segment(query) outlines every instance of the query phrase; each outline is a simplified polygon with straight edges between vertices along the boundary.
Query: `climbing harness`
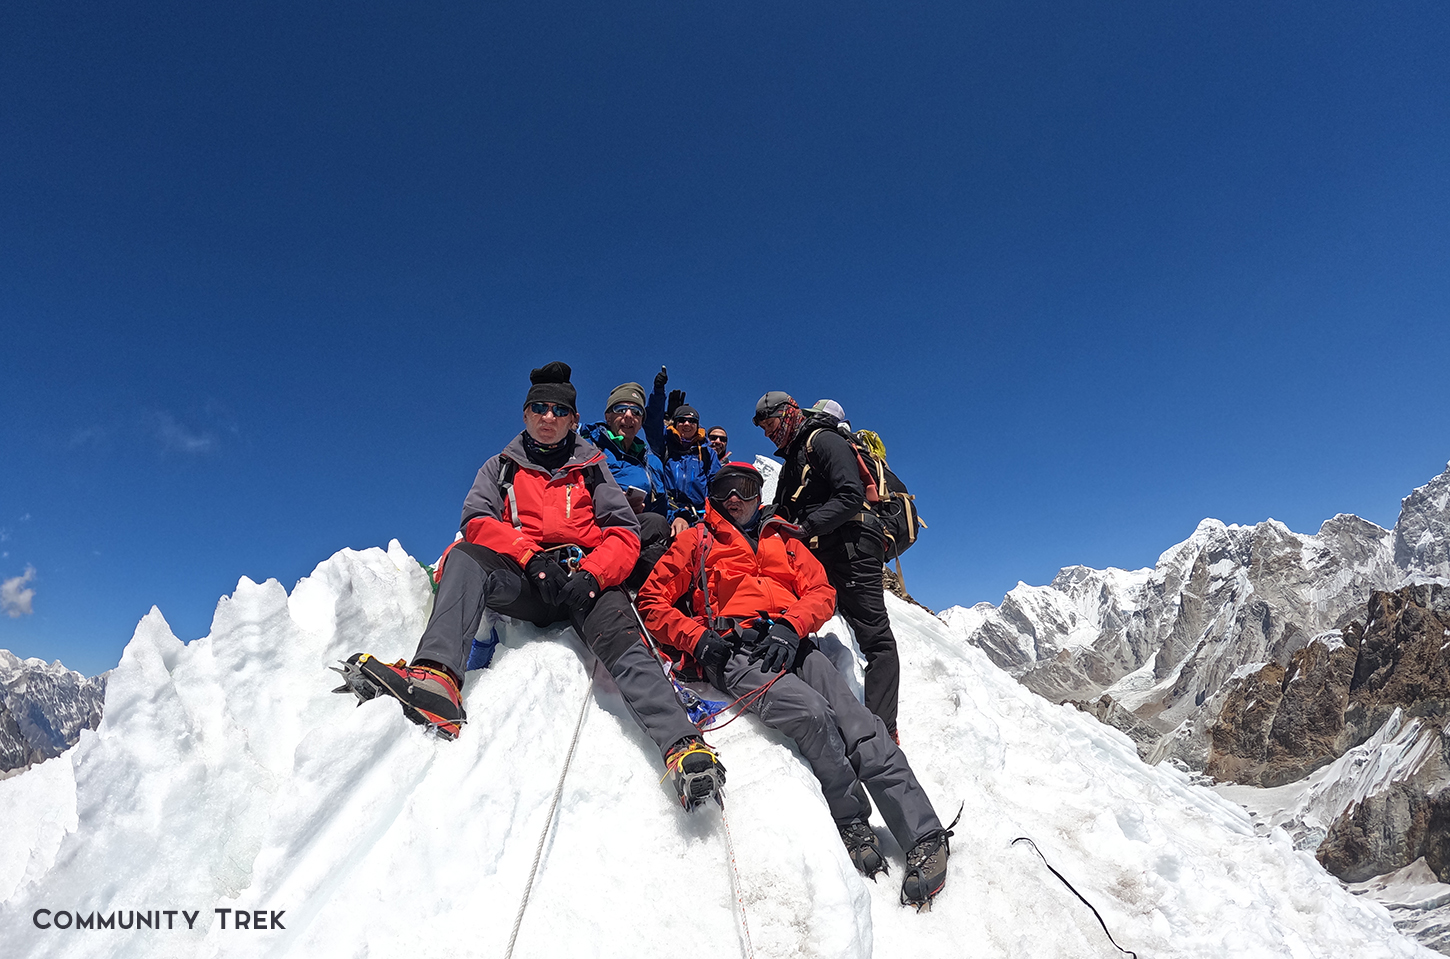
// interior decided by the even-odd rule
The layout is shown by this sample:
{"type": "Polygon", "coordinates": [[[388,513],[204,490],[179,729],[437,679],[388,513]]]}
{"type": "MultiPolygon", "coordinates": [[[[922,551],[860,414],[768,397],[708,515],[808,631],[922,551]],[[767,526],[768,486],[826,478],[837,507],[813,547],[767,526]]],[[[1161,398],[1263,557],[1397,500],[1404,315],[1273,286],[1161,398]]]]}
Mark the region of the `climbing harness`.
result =
{"type": "Polygon", "coordinates": [[[1050,864],[1032,839],[1023,835],[1011,841],[1010,845],[1015,845],[1022,842],[1029,844],[1052,874],[1058,878],[1070,891],[1090,909],[1101,925],[1110,942],[1119,952],[1137,959],[1136,953],[1130,950],[1125,949],[1117,944],[1098,910],[1059,872],[1050,864]]]}
{"type": "Polygon", "coordinates": [[[592,670],[578,717],[573,737],[569,747],[543,830],[539,839],[530,873],[518,911],[505,955],[505,959],[511,959],[524,914],[530,898],[532,889],[539,867],[545,843],[551,829],[566,778],[582,732],[582,728],[585,720],[594,682],[592,670]]]}

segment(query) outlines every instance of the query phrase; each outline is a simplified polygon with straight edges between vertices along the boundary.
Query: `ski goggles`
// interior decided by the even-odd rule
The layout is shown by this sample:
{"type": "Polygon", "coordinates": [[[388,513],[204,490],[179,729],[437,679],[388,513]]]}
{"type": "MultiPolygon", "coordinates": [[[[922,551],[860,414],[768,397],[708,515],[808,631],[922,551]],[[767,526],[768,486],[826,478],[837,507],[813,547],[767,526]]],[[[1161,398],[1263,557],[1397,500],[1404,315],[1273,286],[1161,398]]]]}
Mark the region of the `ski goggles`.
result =
{"type": "Polygon", "coordinates": [[[732,496],[739,497],[743,502],[759,497],[761,490],[761,483],[753,477],[742,475],[719,477],[710,484],[710,492],[711,498],[723,503],[728,501],[732,496]]]}
{"type": "Polygon", "coordinates": [[[566,418],[574,414],[574,410],[562,404],[543,402],[534,402],[529,405],[529,409],[535,414],[542,416],[551,414],[558,418],[566,418]]]}
{"type": "Polygon", "coordinates": [[[609,408],[608,413],[619,415],[632,414],[639,417],[643,417],[643,410],[639,405],[628,403],[617,403],[609,408]]]}

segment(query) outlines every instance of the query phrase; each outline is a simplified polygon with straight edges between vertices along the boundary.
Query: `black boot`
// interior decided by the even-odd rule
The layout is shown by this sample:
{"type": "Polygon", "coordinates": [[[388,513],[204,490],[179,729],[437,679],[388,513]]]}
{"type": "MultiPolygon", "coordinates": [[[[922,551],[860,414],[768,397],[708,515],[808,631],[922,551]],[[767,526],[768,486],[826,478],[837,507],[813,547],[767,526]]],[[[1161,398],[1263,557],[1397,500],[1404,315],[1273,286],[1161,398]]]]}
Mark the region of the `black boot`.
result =
{"type": "Polygon", "coordinates": [[[949,839],[953,834],[950,829],[942,829],[929,833],[920,839],[907,854],[906,867],[900,897],[902,904],[915,906],[919,912],[929,907],[933,899],[944,886],[949,855],[949,839]]]}
{"type": "Polygon", "coordinates": [[[875,881],[877,873],[889,873],[885,860],[882,854],[876,834],[867,821],[856,820],[839,827],[839,832],[853,864],[865,876],[875,881]]]}
{"type": "Polygon", "coordinates": [[[712,749],[696,736],[687,736],[673,745],[666,757],[667,775],[671,776],[683,807],[687,810],[692,810],[711,798],[723,809],[723,800],[720,790],[725,780],[725,768],[712,749]]]}

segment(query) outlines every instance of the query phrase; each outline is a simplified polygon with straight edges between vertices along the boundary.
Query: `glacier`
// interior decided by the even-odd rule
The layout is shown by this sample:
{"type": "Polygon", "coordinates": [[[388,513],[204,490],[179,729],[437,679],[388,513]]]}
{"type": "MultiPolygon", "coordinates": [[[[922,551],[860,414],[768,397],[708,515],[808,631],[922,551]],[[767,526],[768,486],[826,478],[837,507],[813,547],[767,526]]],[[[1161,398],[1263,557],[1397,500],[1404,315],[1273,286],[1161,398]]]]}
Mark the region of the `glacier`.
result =
{"type": "MultiPolygon", "coordinates": [[[[8,954],[31,956],[503,956],[544,827],[550,826],[514,956],[915,957],[922,955],[1049,958],[1118,955],[1093,916],[1016,837],[1027,836],[1100,912],[1118,943],[1144,957],[1436,956],[1399,933],[1384,907],[1349,894],[1279,827],[1258,836],[1249,813],[1169,765],[1145,766],[1128,737],[1069,706],[1054,705],[1028,690],[930,613],[887,596],[902,658],[901,735],[916,772],[946,820],[961,806],[945,892],[921,915],[897,902],[902,853],[877,822],[893,875],[873,884],[852,869],[813,778],[788,742],[749,715],[709,736],[727,765],[726,810],[680,811],[657,759],[607,675],[569,631],[503,621],[493,667],[470,674],[464,693],[469,722],[458,742],[443,742],[405,720],[394,703],[334,695],[328,665],[359,649],[389,658],[411,655],[433,599],[423,568],[394,540],[387,549],[341,550],[293,588],[243,579],[219,604],[208,636],[182,644],[155,608],[141,622],[108,681],[103,719],[68,751],[0,784],[0,921],[8,954]],[[53,919],[168,910],[196,915],[193,928],[58,929],[53,919]],[[282,929],[237,929],[217,910],[277,912],[282,929]],[[581,707],[584,726],[553,823],[545,823],[581,707]]],[[[860,660],[846,625],[829,622],[824,641],[859,684],[860,660]]]]}

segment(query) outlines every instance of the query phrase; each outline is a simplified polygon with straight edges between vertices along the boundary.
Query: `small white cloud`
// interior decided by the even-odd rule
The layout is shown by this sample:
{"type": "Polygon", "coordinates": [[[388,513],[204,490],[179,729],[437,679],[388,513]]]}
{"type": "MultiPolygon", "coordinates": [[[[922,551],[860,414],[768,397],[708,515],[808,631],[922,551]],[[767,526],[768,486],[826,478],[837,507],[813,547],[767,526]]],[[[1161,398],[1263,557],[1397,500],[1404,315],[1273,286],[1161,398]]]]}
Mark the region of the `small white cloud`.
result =
{"type": "Polygon", "coordinates": [[[195,432],[180,424],[170,413],[163,411],[155,414],[152,419],[154,434],[165,450],[196,454],[209,452],[217,448],[218,442],[214,434],[203,432],[195,432]]]}
{"type": "Polygon", "coordinates": [[[24,523],[32,519],[31,514],[27,512],[20,517],[19,521],[24,523]]]}
{"type": "Polygon", "coordinates": [[[10,530],[4,527],[0,527],[0,542],[4,542],[8,541],[12,538],[10,530]]]}
{"type": "Polygon", "coordinates": [[[36,572],[33,566],[27,566],[23,574],[3,581],[0,585],[0,609],[11,618],[16,618],[33,613],[33,598],[35,592],[33,588],[25,588],[27,583],[34,579],[36,572]]]}

